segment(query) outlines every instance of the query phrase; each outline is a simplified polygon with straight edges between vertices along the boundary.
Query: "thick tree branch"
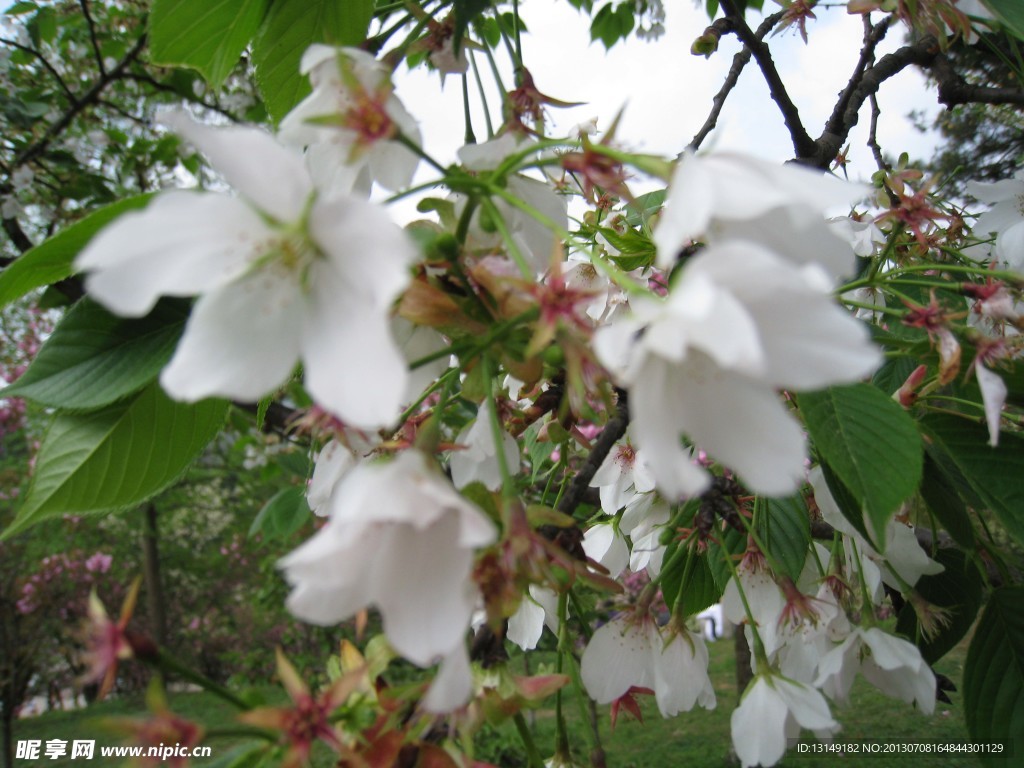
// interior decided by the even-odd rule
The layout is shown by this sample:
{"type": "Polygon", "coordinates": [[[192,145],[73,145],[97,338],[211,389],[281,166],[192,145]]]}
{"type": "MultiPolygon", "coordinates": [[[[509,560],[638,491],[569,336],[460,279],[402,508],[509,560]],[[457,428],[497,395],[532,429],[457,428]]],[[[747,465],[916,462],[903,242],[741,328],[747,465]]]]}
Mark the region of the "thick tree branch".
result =
{"type": "Polygon", "coordinates": [[[782,115],[794,146],[796,157],[801,160],[815,156],[816,148],[814,140],[810,137],[802,123],[798,109],[789,96],[766,43],[750,28],[732,0],[721,0],[721,5],[727,17],[732,20],[735,32],[741,41],[751,52],[759,67],[768,86],[771,97],[776,103],[782,115]]]}
{"type": "Polygon", "coordinates": [[[970,84],[956,71],[948,58],[942,54],[937,54],[931,64],[930,71],[938,86],[938,101],[949,109],[957,105],[969,103],[1005,104],[1024,106],[1024,89],[1001,87],[989,87],[970,84]]]}
{"type": "Polygon", "coordinates": [[[873,27],[865,16],[865,29],[864,42],[857,65],[846,87],[840,95],[831,115],[826,123],[825,132],[838,134],[843,130],[845,117],[851,100],[856,90],[860,85],[866,73],[874,61],[876,48],[885,36],[891,25],[891,18],[884,19],[873,27]]]}
{"type": "Polygon", "coordinates": [[[814,143],[816,147],[814,151],[805,155],[797,155],[798,161],[823,169],[827,168],[848,138],[849,133],[859,120],[859,111],[866,100],[877,92],[882,83],[912,65],[929,66],[935,58],[939,49],[937,40],[930,35],[884,56],[864,72],[860,81],[848,95],[843,94],[847,103],[841,119],[835,123],[836,130],[826,129],[814,143]]]}

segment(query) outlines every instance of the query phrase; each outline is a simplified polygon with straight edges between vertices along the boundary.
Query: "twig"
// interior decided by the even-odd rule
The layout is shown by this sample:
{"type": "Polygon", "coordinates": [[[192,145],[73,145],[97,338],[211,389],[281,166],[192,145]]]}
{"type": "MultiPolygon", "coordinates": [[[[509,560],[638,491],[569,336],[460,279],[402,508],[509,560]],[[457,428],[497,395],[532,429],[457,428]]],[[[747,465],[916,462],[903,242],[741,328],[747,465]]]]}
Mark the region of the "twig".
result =
{"type": "Polygon", "coordinates": [[[33,56],[39,60],[47,71],[54,77],[61,89],[72,103],[76,102],[76,97],[57,70],[41,52],[31,46],[27,46],[6,38],[0,38],[0,43],[25,52],[33,56]]]}
{"type": "Polygon", "coordinates": [[[734,31],[746,47],[750,49],[768,86],[771,97],[776,103],[780,111],[791,138],[797,158],[801,160],[814,157],[816,152],[816,144],[807,132],[801,121],[799,111],[790,98],[773,60],[768,45],[754,33],[738,10],[734,0],[721,0],[721,5],[727,16],[733,21],[734,31]]]}
{"type": "Polygon", "coordinates": [[[869,127],[869,133],[867,141],[867,145],[871,150],[875,160],[877,168],[884,172],[891,170],[890,166],[884,159],[880,145],[877,139],[877,129],[880,112],[876,94],[872,94],[869,98],[871,109],[871,119],[869,127]]]}
{"type": "Polygon", "coordinates": [[[50,125],[39,139],[17,155],[12,163],[12,167],[17,167],[26,163],[41,155],[58,135],[60,135],[85,108],[97,103],[101,94],[109,84],[120,77],[125,68],[140,55],[146,44],[146,36],[144,33],[113,69],[101,76],[82,97],[74,101],[59,119],[50,125]]]}
{"type": "Polygon", "coordinates": [[[90,39],[101,77],[106,74],[105,65],[96,32],[95,24],[89,11],[88,0],[78,0],[87,24],[90,39]]]}
{"type": "MultiPolygon", "coordinates": [[[[717,125],[717,121],[724,106],[726,99],[736,85],[742,71],[749,62],[752,54],[750,48],[744,46],[734,57],[731,67],[720,90],[713,99],[713,107],[704,124],[688,145],[689,150],[697,150],[703,141],[717,125]]],[[[766,18],[758,28],[755,35],[762,40],[781,18],[785,12],[778,12],[766,18]]]]}
{"type": "Polygon", "coordinates": [[[750,48],[744,47],[734,56],[732,65],[721,88],[712,100],[713,107],[704,124],[691,141],[688,148],[694,151],[698,149],[703,141],[717,125],[717,121],[727,97],[737,83],[739,76],[744,68],[749,63],[751,56],[750,48]]]}

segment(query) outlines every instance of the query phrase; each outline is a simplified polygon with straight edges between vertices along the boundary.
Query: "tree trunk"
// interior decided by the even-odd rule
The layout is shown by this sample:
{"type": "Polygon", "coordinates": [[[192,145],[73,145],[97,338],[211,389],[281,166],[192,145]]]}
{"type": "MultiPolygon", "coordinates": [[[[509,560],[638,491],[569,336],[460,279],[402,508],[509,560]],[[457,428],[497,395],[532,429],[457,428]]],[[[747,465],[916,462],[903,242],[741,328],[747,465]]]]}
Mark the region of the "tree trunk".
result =
{"type": "Polygon", "coordinates": [[[14,712],[13,708],[5,706],[0,706],[2,717],[2,739],[3,761],[4,768],[14,768],[13,716],[14,712]]]}
{"type": "Polygon", "coordinates": [[[161,578],[158,545],[158,527],[157,510],[155,504],[151,503],[146,506],[143,530],[143,539],[144,577],[146,589],[146,603],[152,637],[160,648],[167,648],[168,642],[165,604],[161,578]]]}

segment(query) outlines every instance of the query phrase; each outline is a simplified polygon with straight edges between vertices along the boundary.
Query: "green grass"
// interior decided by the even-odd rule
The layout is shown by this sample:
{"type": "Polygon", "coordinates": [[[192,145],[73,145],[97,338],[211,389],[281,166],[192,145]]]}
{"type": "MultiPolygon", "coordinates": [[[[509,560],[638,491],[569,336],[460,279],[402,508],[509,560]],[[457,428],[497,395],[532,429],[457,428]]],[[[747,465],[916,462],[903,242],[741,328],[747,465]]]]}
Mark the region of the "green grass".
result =
{"type": "MultiPolygon", "coordinates": [[[[730,715],[738,699],[734,681],[733,642],[721,641],[710,645],[711,671],[719,706],[713,711],[698,710],[663,721],[652,701],[644,701],[644,724],[621,717],[613,734],[609,729],[607,707],[601,708],[601,737],[610,768],[713,768],[737,765],[730,756],[730,715]]],[[[967,740],[960,695],[952,694],[953,705],[939,703],[933,716],[925,716],[901,702],[885,697],[858,679],[848,708],[834,708],[833,715],[844,727],[838,739],[906,742],[962,742],[967,740]]],[[[124,699],[101,702],[84,711],[51,713],[15,723],[15,739],[95,739],[99,745],[117,745],[121,738],[100,728],[96,718],[142,716],[145,710],[141,700],[124,699]]],[[[976,757],[961,754],[917,756],[797,755],[792,749],[779,765],[794,768],[884,768],[893,765],[916,765],[922,768],[976,768],[982,764],[976,757]]],[[[178,714],[204,723],[209,731],[232,728],[234,710],[206,692],[170,694],[170,705],[178,714]]],[[[579,705],[571,692],[566,695],[565,706],[577,762],[586,766],[591,737],[584,726],[579,705]]],[[[534,729],[540,752],[546,756],[553,750],[555,721],[553,709],[549,707],[533,713],[534,729]]],[[[508,755],[518,748],[514,729],[508,723],[490,734],[477,758],[492,758],[502,746],[508,755]]],[[[16,768],[66,767],[116,765],[120,762],[101,759],[98,754],[93,760],[15,760],[16,768]]],[[[938,671],[958,682],[961,678],[966,645],[961,644],[938,665],[938,671]]],[[[200,768],[242,742],[238,737],[225,736],[207,741],[213,749],[213,759],[197,759],[191,764],[200,768]]],[[[258,692],[272,703],[284,701],[279,688],[268,687],[258,692]]],[[[507,757],[498,763],[501,768],[514,768],[518,760],[507,757]]],[[[333,764],[324,752],[314,763],[325,766],[333,764]]]]}

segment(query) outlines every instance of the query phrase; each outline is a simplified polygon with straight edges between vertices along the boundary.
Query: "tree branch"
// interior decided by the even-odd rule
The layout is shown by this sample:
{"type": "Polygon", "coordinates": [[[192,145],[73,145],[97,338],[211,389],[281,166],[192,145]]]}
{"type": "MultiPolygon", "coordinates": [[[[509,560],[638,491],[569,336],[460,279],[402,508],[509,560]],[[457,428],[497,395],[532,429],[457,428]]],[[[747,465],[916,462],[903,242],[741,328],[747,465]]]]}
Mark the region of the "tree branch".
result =
{"type": "Polygon", "coordinates": [[[22,165],[40,156],[57,136],[61,134],[85,108],[98,102],[101,94],[110,83],[120,78],[124,70],[140,55],[146,44],[146,37],[144,33],[113,69],[103,74],[79,99],[75,100],[58,120],[50,125],[39,139],[17,155],[12,164],[12,168],[22,165]]]}
{"type": "Polygon", "coordinates": [[[27,53],[38,59],[47,71],[51,74],[67,97],[73,105],[76,101],[76,97],[57,70],[41,52],[31,46],[27,46],[6,38],[0,38],[0,43],[27,53]]]}
{"type": "Polygon", "coordinates": [[[95,25],[89,10],[88,4],[88,0],[78,0],[87,24],[90,40],[101,77],[106,74],[104,61],[98,40],[95,25]]]}
{"type": "Polygon", "coordinates": [[[586,494],[592,479],[614,445],[625,433],[629,423],[629,413],[627,395],[624,390],[617,389],[618,401],[616,412],[608,422],[596,440],[584,464],[573,478],[568,489],[558,505],[558,510],[571,516],[586,494]]]}
{"type": "Polygon", "coordinates": [[[872,28],[866,16],[864,20],[865,29],[864,42],[857,65],[846,87],[840,95],[831,115],[826,123],[825,132],[837,134],[841,133],[844,127],[844,120],[852,98],[856,90],[860,85],[867,71],[874,61],[876,48],[885,36],[890,27],[891,19],[887,17],[872,28]]]}
{"type": "MultiPolygon", "coordinates": [[[[713,107],[704,124],[688,145],[688,149],[695,151],[715,127],[726,100],[728,96],[737,84],[740,75],[745,67],[750,61],[752,53],[749,47],[745,46],[734,56],[731,67],[720,90],[713,99],[713,107]]],[[[763,39],[783,16],[784,12],[778,12],[766,18],[758,28],[755,34],[759,39],[763,39]]]]}
{"type": "Polygon", "coordinates": [[[825,170],[844,144],[851,130],[859,122],[859,110],[867,99],[876,93],[882,83],[912,65],[929,66],[935,58],[939,49],[937,40],[932,36],[926,36],[920,40],[884,56],[864,72],[863,77],[846,98],[846,106],[841,120],[836,122],[834,131],[827,128],[814,143],[817,148],[810,154],[796,157],[799,161],[825,170]]]}
{"type": "Polygon", "coordinates": [[[790,98],[772,58],[768,47],[749,26],[735,4],[734,0],[721,0],[721,5],[728,18],[732,20],[735,33],[751,52],[759,67],[768,86],[771,97],[776,103],[781,113],[792,140],[796,156],[800,160],[815,157],[816,147],[815,142],[810,136],[803,125],[797,108],[790,98]]]}
{"type": "Polygon", "coordinates": [[[941,53],[936,55],[929,69],[938,86],[938,101],[948,108],[965,103],[1004,104],[1024,106],[1024,89],[1001,87],[990,87],[970,84],[956,71],[948,58],[941,53]]]}

